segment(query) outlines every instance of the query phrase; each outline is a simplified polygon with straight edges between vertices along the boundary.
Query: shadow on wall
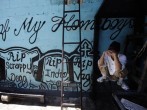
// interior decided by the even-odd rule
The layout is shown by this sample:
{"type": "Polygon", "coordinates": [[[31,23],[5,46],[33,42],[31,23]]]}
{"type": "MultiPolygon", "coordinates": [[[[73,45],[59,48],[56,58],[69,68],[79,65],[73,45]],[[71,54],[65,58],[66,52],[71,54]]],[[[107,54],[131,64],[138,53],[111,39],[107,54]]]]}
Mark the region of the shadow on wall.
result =
{"type": "MultiPolygon", "coordinates": [[[[99,59],[100,55],[100,53],[98,49],[99,48],[98,45],[99,40],[100,36],[100,26],[102,22],[102,18],[128,18],[132,17],[133,18],[137,18],[139,14],[140,17],[140,12],[143,11],[143,7],[139,7],[142,5],[143,5],[144,1],[130,0],[122,0],[124,1],[120,0],[105,0],[98,11],[97,12],[95,16],[95,23],[94,36],[94,40],[93,57],[93,77],[92,82],[93,80],[92,85],[92,92],[96,93],[95,92],[96,80],[100,74],[100,70],[99,72],[97,65],[97,60],[99,59]]],[[[111,38],[110,41],[111,43],[111,38]]]]}

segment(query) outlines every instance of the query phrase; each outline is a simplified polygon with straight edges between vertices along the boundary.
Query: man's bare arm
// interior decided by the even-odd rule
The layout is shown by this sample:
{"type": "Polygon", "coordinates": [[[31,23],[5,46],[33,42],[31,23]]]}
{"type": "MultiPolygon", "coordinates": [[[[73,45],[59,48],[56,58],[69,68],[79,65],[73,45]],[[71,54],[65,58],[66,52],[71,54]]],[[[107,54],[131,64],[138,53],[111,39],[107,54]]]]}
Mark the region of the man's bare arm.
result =
{"type": "Polygon", "coordinates": [[[103,53],[98,61],[98,66],[100,67],[104,65],[104,60],[105,52],[103,52],[103,53]]]}

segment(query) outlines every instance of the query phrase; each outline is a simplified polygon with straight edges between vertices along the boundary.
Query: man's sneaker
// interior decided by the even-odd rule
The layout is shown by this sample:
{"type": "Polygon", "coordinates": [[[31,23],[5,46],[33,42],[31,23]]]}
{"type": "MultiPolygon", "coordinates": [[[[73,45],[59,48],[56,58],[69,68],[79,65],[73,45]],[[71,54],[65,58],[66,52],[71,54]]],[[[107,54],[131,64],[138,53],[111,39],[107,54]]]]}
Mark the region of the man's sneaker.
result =
{"type": "Polygon", "coordinates": [[[127,91],[128,89],[129,91],[129,87],[123,82],[121,86],[121,88],[127,91]]]}
{"type": "Polygon", "coordinates": [[[122,85],[123,81],[122,80],[118,80],[117,83],[117,85],[120,85],[118,86],[122,85]]]}
{"type": "Polygon", "coordinates": [[[129,90],[129,88],[127,84],[123,81],[119,81],[118,79],[117,84],[117,85],[121,86],[121,88],[125,90],[129,90]]]}
{"type": "Polygon", "coordinates": [[[102,83],[104,81],[108,81],[108,80],[107,76],[106,78],[102,76],[98,78],[97,81],[97,82],[102,83]]]}

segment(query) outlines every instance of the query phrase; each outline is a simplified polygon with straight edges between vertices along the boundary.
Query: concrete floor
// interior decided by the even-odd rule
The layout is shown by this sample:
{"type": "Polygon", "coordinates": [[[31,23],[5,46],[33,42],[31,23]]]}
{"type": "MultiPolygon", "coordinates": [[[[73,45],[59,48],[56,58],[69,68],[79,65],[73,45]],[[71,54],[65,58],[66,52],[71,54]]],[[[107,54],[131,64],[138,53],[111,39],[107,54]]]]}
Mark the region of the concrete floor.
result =
{"type": "MultiPolygon", "coordinates": [[[[112,93],[119,90],[122,91],[123,91],[119,86],[112,82],[110,83],[111,82],[98,83],[96,82],[91,93],[89,93],[89,97],[83,97],[83,110],[120,110],[115,101],[113,97],[112,98],[112,93]]],[[[40,100],[38,99],[32,98],[12,98],[12,99],[9,103],[5,103],[1,101],[0,102],[0,110],[61,110],[60,103],[60,97],[53,97],[49,96],[51,97],[46,97],[46,99],[48,99],[45,104],[40,103],[40,100]]],[[[82,110],[79,108],[75,108],[67,107],[69,108],[64,108],[64,110],[82,110]]],[[[69,98],[70,102],[71,101],[77,100],[74,98],[69,98]]]]}
{"type": "MultiPolygon", "coordinates": [[[[10,102],[4,102],[0,101],[0,110],[61,110],[60,103],[60,97],[49,97],[46,99],[48,99],[45,103],[41,103],[40,100],[41,99],[33,98],[12,98],[10,102]]],[[[92,101],[92,100],[87,97],[83,97],[83,110],[95,110],[94,105],[92,101]]],[[[67,107],[62,110],[80,110],[82,109],[78,108],[67,107]]],[[[71,98],[68,100],[72,101],[79,100],[76,98],[71,98]]]]}
{"type": "Polygon", "coordinates": [[[102,83],[95,83],[93,90],[94,91],[93,94],[91,94],[92,99],[95,106],[95,110],[120,110],[120,109],[116,103],[112,95],[112,93],[119,91],[125,91],[121,89],[120,86],[117,85],[116,82],[104,82],[102,83]]]}

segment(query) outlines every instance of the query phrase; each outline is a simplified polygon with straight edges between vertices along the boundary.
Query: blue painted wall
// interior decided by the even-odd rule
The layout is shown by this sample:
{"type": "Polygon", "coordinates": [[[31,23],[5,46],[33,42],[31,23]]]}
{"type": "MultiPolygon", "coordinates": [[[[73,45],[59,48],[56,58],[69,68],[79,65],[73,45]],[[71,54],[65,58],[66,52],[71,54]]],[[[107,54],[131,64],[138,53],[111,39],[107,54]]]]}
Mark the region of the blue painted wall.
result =
{"type": "MultiPolygon", "coordinates": [[[[63,17],[63,9],[62,0],[1,0],[0,9],[0,49],[1,71],[2,69],[0,80],[1,80],[0,85],[2,87],[7,87],[31,89],[46,90],[60,90],[61,72],[62,33],[63,17]]],[[[81,9],[82,49],[82,65],[75,63],[73,64],[74,68],[74,80],[79,83],[79,67],[82,66],[83,91],[90,91],[91,85],[91,77],[93,70],[93,56],[91,52],[93,48],[94,32],[94,19],[95,15],[101,6],[104,0],[85,0],[81,5],[81,9]]],[[[126,36],[133,32],[132,23],[132,18],[104,18],[100,24],[101,28],[100,29],[99,42],[98,49],[100,53],[107,48],[111,41],[115,40],[120,41],[123,46],[123,44],[126,36]]],[[[77,55],[79,52],[79,45],[72,46],[65,47],[66,55],[65,60],[69,61],[70,60],[74,61],[78,61],[79,59],[77,55]]],[[[73,29],[68,29],[65,38],[66,41],[77,41],[78,35],[78,31],[73,29]]],[[[65,19],[66,19],[67,25],[73,25],[77,20],[77,14],[68,14],[65,19]]],[[[68,68],[68,64],[64,66],[65,72],[64,80],[69,80],[68,68]]],[[[78,5],[73,3],[67,6],[67,9],[76,9],[78,5]]],[[[72,91],[76,91],[80,89],[78,88],[72,89],[67,87],[67,90],[72,91]]]]}
{"type": "Polygon", "coordinates": [[[100,25],[100,33],[99,38],[98,49],[101,55],[103,51],[107,50],[111,42],[115,40],[116,41],[120,42],[121,44],[121,52],[125,51],[124,50],[126,37],[131,34],[133,34],[134,25],[133,20],[135,18],[102,18],[102,21],[100,25]]]}
{"type": "MultiPolygon", "coordinates": [[[[62,33],[63,17],[63,9],[62,0],[5,0],[1,0],[0,9],[1,16],[0,17],[0,56],[2,64],[1,70],[4,70],[1,74],[1,87],[7,87],[31,89],[56,90],[60,90],[61,72],[62,33]]],[[[81,18],[82,40],[82,69],[83,91],[90,91],[91,81],[92,67],[93,63],[91,51],[92,51],[93,40],[94,26],[94,18],[95,14],[101,5],[102,0],[94,0],[88,1],[88,0],[81,4],[81,18]]],[[[65,60],[69,61],[70,60],[74,61],[78,61],[79,59],[77,55],[79,52],[79,45],[70,45],[67,47],[65,47],[66,56],[65,60]]],[[[70,29],[66,31],[65,41],[77,41],[78,35],[78,30],[70,29]]],[[[72,13],[73,14],[68,14],[65,18],[67,25],[74,25],[77,20],[77,15],[72,13]]],[[[74,63],[74,79],[77,83],[80,80],[79,75],[79,69],[81,65],[77,63],[74,63]]],[[[69,80],[68,67],[68,63],[64,69],[65,73],[64,80],[69,80]]],[[[77,4],[73,3],[65,7],[68,9],[77,9],[77,4]]],[[[80,90],[78,88],[72,89],[67,87],[67,90],[74,91],[80,90]]]]}

